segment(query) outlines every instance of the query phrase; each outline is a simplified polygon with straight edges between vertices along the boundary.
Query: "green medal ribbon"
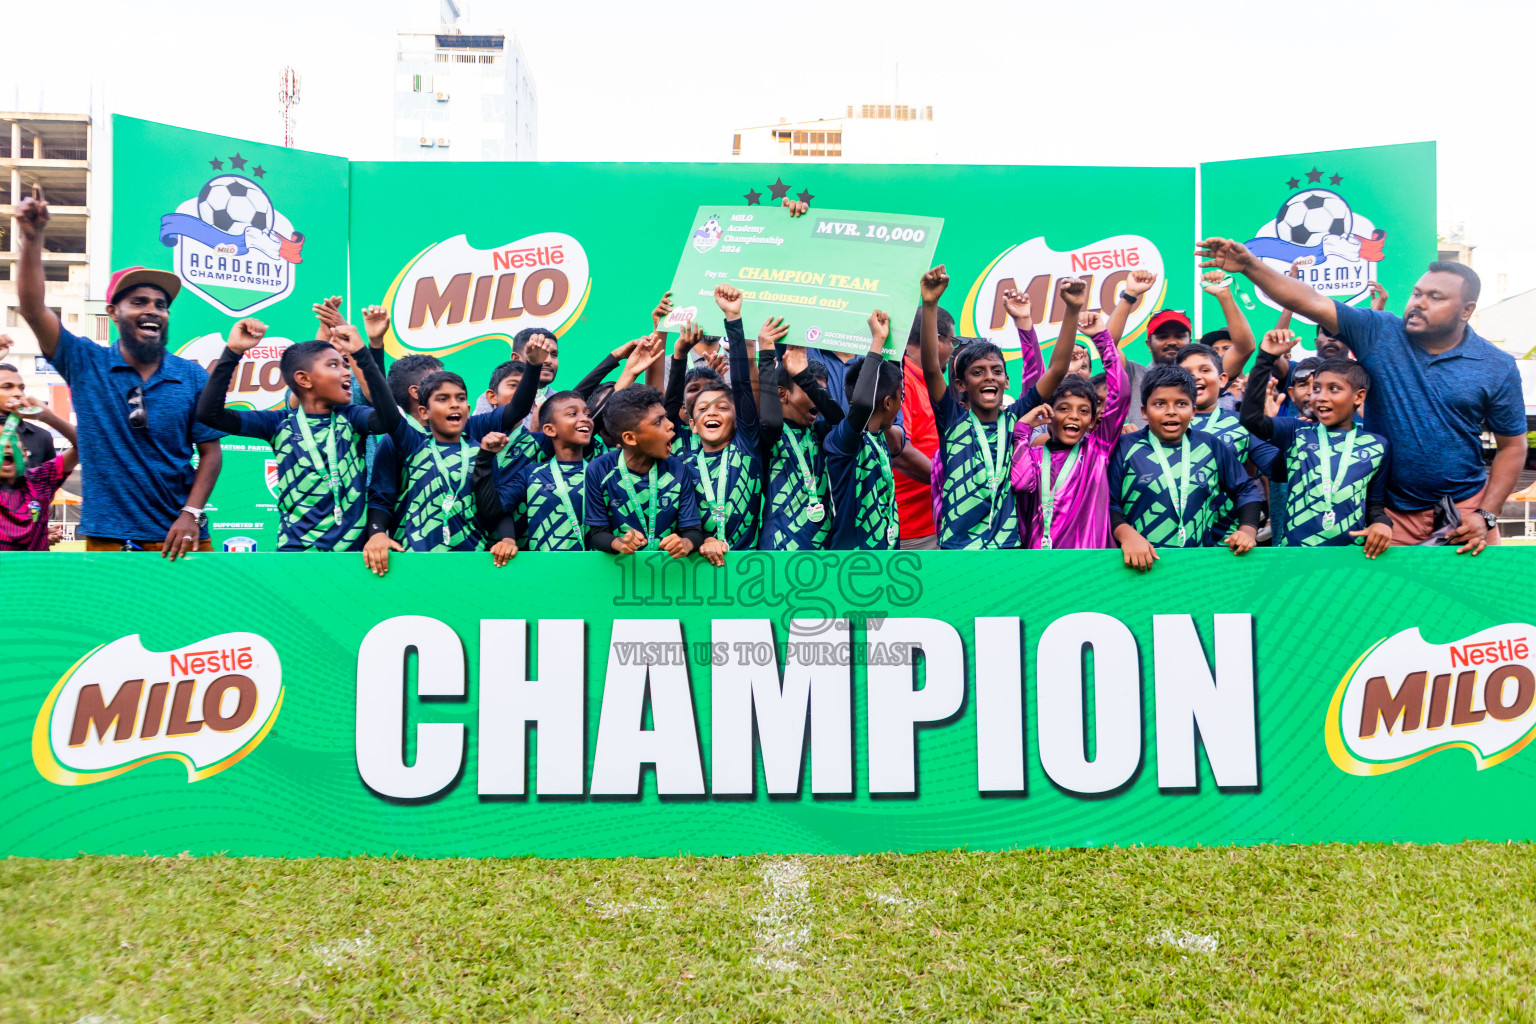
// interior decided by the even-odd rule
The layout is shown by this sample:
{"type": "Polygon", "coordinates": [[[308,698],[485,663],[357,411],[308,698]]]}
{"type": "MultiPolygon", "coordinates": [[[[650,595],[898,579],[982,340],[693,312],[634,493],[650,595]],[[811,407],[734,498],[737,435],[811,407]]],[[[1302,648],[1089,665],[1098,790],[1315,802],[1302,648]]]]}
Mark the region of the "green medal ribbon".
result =
{"type": "Polygon", "coordinates": [[[647,484],[647,501],[642,502],[635,488],[635,477],[628,469],[622,453],[617,461],[620,483],[628,497],[631,505],[637,507],[637,512],[643,515],[646,528],[646,538],[648,542],[656,540],[657,524],[659,517],[659,503],[657,479],[657,467],[654,462],[646,476],[647,484]]]}
{"type": "Polygon", "coordinates": [[[711,481],[704,452],[699,452],[696,456],[696,462],[705,496],[705,506],[708,518],[711,522],[710,533],[718,537],[725,530],[727,519],[727,485],[729,469],[729,446],[720,451],[715,481],[711,481]]]}
{"type": "Polygon", "coordinates": [[[451,535],[449,521],[455,509],[462,500],[462,495],[469,477],[471,462],[471,454],[476,447],[460,439],[459,453],[460,457],[458,477],[455,481],[449,471],[439,450],[439,443],[434,436],[429,445],[435,466],[448,492],[441,500],[441,526],[444,546],[450,544],[451,535]]]}
{"type": "Polygon", "coordinates": [[[339,466],[336,454],[336,413],[332,411],[329,418],[329,427],[325,459],[322,458],[312,434],[307,415],[303,409],[297,409],[294,414],[300,428],[301,444],[314,466],[327,475],[333,499],[333,510],[332,517],[338,527],[341,523],[342,493],[339,466]]]}
{"type": "Polygon", "coordinates": [[[1185,507],[1190,491],[1190,464],[1191,460],[1189,439],[1187,430],[1181,438],[1181,460],[1179,486],[1175,488],[1174,477],[1161,442],[1149,435],[1146,441],[1161,469],[1164,484],[1169,492],[1173,515],[1178,526],[1178,539],[1181,546],[1187,541],[1187,532],[1183,519],[1185,507]]]}
{"type": "Polygon", "coordinates": [[[1052,485],[1051,453],[1048,447],[1043,449],[1041,469],[1042,479],[1041,493],[1043,525],[1042,550],[1051,549],[1051,537],[1054,512],[1055,490],[1065,484],[1076,462],[1080,452],[1080,445],[1074,444],[1070,450],[1062,468],[1061,477],[1052,485]]]}
{"type": "MultiPolygon", "coordinates": [[[[560,463],[556,460],[552,460],[551,466],[553,485],[559,501],[575,527],[578,538],[582,536],[582,521],[575,511],[569,483],[564,478],[560,463]]],[[[580,465],[580,473],[584,476],[587,463],[584,459],[580,465]]]]}
{"type": "Polygon", "coordinates": [[[1006,446],[1008,431],[1004,431],[1001,414],[995,425],[997,429],[996,455],[989,455],[983,426],[973,410],[968,412],[969,423],[976,439],[979,454],[987,479],[990,492],[990,511],[988,521],[988,526],[995,515],[999,500],[1003,492],[1000,486],[1009,470],[1009,457],[1006,446]]]}
{"type": "Polygon", "coordinates": [[[818,499],[819,492],[818,481],[812,472],[806,456],[794,431],[786,424],[781,435],[787,442],[796,459],[804,484],[808,502],[807,516],[810,521],[820,523],[825,517],[825,507],[818,499]]]}
{"type": "Polygon", "coordinates": [[[1328,507],[1322,518],[1322,524],[1325,529],[1332,529],[1338,520],[1334,507],[1334,493],[1343,487],[1344,479],[1351,464],[1358,431],[1352,425],[1348,432],[1341,452],[1336,476],[1330,474],[1330,459],[1332,454],[1326,428],[1320,422],[1317,426],[1318,453],[1321,466],[1321,485],[1324,499],[1328,507]]]}
{"type": "Polygon", "coordinates": [[[873,447],[880,465],[880,491],[884,496],[881,500],[883,510],[881,518],[884,522],[886,542],[890,545],[895,545],[899,535],[899,521],[896,510],[894,478],[888,452],[883,439],[878,439],[865,432],[865,442],[873,447]]]}

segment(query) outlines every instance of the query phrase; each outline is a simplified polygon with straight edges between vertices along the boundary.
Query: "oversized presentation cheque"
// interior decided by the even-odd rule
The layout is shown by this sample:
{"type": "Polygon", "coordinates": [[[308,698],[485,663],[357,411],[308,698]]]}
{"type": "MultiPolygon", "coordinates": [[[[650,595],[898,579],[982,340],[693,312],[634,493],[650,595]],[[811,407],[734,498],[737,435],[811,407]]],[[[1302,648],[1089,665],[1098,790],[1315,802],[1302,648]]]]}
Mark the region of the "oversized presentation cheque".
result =
{"type": "Polygon", "coordinates": [[[690,228],[672,287],[674,310],[664,327],[673,332],[697,317],[711,334],[719,313],[712,295],[717,284],[727,284],[742,290],[744,328],[751,336],[766,317],[782,316],[791,328],[786,343],[857,354],[867,353],[871,336],[866,320],[875,308],[889,313],[891,325],[888,353],[902,349],[919,302],[918,281],[930,267],[943,223],[943,218],[816,209],[794,219],[782,208],[736,208],[700,207],[690,228]]]}

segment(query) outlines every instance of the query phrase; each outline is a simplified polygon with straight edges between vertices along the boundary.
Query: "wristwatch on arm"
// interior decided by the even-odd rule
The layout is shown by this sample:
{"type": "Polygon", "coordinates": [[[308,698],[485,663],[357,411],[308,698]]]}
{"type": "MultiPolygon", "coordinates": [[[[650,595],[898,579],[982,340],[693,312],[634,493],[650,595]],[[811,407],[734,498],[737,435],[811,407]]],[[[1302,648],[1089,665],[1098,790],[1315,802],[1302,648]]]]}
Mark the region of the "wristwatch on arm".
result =
{"type": "Polygon", "coordinates": [[[206,529],[208,525],[208,518],[204,509],[187,506],[183,506],[181,512],[189,514],[193,517],[197,524],[199,529],[206,529]]]}
{"type": "Polygon", "coordinates": [[[1477,507],[1473,512],[1484,520],[1486,524],[1488,532],[1492,533],[1496,533],[1498,529],[1498,520],[1495,514],[1477,507]]]}

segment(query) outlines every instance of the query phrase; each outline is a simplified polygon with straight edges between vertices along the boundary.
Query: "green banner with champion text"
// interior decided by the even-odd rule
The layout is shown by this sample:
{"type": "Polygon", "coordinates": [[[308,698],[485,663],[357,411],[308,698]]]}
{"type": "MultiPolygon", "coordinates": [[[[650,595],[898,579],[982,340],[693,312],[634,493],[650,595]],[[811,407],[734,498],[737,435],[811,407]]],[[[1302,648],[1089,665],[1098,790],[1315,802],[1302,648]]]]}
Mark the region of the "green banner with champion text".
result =
{"type": "Polygon", "coordinates": [[[367,573],[357,555],[194,555],[179,563],[129,555],[6,554],[5,573],[28,586],[0,588],[0,618],[18,624],[0,668],[0,740],[9,782],[0,798],[0,854],[21,855],[129,854],[551,856],[861,852],[926,848],[1536,838],[1536,752],[1524,749],[1536,731],[1535,550],[1493,549],[1474,559],[1443,549],[1393,549],[1374,563],[1351,549],[1165,552],[1150,574],[1135,575],[1113,551],[734,554],[720,571],[693,557],[524,554],[498,571],[486,555],[400,555],[382,580],[367,573]],[[36,614],[38,594],[68,595],[43,622],[36,614]]]}

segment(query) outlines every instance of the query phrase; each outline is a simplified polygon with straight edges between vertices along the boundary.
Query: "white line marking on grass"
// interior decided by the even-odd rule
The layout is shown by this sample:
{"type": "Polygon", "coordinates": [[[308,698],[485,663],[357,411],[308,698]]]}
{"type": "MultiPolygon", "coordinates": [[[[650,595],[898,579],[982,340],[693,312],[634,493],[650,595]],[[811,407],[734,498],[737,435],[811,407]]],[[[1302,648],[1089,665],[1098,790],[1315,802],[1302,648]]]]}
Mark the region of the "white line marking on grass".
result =
{"type": "Polygon", "coordinates": [[[1164,929],[1156,933],[1148,936],[1145,941],[1148,946],[1164,945],[1191,951],[1205,953],[1215,952],[1219,943],[1219,934],[1204,935],[1181,930],[1164,929]]]}
{"type": "Polygon", "coordinates": [[[810,899],[808,869],[804,863],[796,859],[767,861],[762,869],[763,899],[752,916],[757,926],[753,933],[759,949],[753,961],[758,965],[777,971],[795,971],[801,966],[798,958],[802,955],[809,940],[811,930],[809,920],[812,908],[810,899]]]}
{"type": "Polygon", "coordinates": [[[328,944],[314,946],[310,948],[309,952],[319,958],[326,967],[333,967],[367,958],[373,955],[373,941],[371,937],[371,930],[365,930],[364,935],[356,938],[344,938],[328,944]]]}
{"type": "Polygon", "coordinates": [[[122,1018],[114,1015],[101,1015],[92,1013],[88,1013],[77,1020],[74,1024],[123,1024],[122,1018]]]}
{"type": "Polygon", "coordinates": [[[665,904],[652,900],[642,903],[617,903],[598,900],[589,897],[584,901],[587,908],[600,918],[611,919],[622,917],[634,912],[650,912],[665,909],[665,904]]]}
{"type": "Polygon", "coordinates": [[[908,897],[897,887],[893,887],[890,891],[878,892],[871,890],[866,891],[867,897],[877,904],[884,906],[888,906],[910,911],[926,905],[926,901],[908,897]]]}

